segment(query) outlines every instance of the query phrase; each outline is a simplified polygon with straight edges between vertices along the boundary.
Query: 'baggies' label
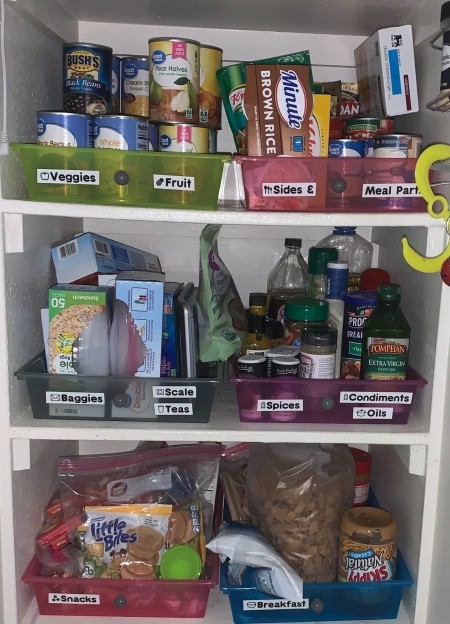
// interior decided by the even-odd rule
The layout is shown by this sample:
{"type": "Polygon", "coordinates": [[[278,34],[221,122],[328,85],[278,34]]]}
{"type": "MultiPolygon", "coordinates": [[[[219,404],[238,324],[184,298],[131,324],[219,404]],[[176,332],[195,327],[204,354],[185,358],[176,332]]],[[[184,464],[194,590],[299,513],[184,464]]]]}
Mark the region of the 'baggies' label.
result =
{"type": "Polygon", "coordinates": [[[100,605],[100,595],[96,594],[78,594],[56,593],[48,593],[48,604],[67,604],[92,605],[100,605]]]}
{"type": "Polygon", "coordinates": [[[303,599],[300,601],[283,600],[281,599],[273,600],[243,600],[243,611],[253,611],[287,609],[309,609],[309,599],[303,599]]]}
{"type": "Polygon", "coordinates": [[[154,403],[154,411],[156,416],[174,416],[193,415],[193,405],[190,403],[154,403]]]}
{"type": "Polygon", "coordinates": [[[191,176],[171,176],[159,174],[153,174],[153,188],[156,190],[172,190],[195,191],[195,177],[191,176]]]}
{"type": "Polygon", "coordinates": [[[393,408],[391,407],[386,408],[374,407],[353,407],[353,420],[393,420],[393,408]]]}
{"type": "Polygon", "coordinates": [[[152,388],[153,398],[162,398],[166,397],[171,398],[196,398],[197,395],[196,390],[196,386],[153,386],[152,388]]]}
{"type": "Polygon", "coordinates": [[[56,392],[46,391],[46,404],[86,404],[105,405],[105,397],[104,393],[76,392],[56,392]]]}
{"type": "Polygon", "coordinates": [[[282,182],[274,182],[270,183],[262,183],[262,197],[283,196],[300,196],[315,197],[316,195],[317,183],[298,183],[294,182],[290,183],[282,182]]]}
{"type": "Polygon", "coordinates": [[[363,403],[378,404],[382,403],[403,404],[412,404],[413,392],[375,392],[367,391],[367,392],[355,390],[340,391],[340,403],[352,403],[356,404],[363,403]]]}
{"type": "Polygon", "coordinates": [[[100,185],[100,171],[92,170],[86,170],[82,171],[78,170],[73,170],[43,169],[37,169],[37,184],[60,184],[83,185],[100,185]]]}

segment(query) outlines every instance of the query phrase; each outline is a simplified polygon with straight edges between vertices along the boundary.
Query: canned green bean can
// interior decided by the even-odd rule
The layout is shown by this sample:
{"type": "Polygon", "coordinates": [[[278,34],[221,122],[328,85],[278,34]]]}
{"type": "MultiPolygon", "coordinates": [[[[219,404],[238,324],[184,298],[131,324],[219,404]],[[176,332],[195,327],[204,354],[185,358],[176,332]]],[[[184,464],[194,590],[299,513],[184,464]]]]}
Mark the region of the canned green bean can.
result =
{"type": "Polygon", "coordinates": [[[100,115],[94,117],[93,133],[94,135],[94,148],[103,148],[125,150],[144,150],[148,151],[148,121],[145,117],[118,115],[100,115]]]}
{"type": "Polygon", "coordinates": [[[63,46],[63,105],[64,111],[82,114],[102,114],[111,112],[112,55],[112,49],[108,47],[86,43],[68,43],[63,46]]]}

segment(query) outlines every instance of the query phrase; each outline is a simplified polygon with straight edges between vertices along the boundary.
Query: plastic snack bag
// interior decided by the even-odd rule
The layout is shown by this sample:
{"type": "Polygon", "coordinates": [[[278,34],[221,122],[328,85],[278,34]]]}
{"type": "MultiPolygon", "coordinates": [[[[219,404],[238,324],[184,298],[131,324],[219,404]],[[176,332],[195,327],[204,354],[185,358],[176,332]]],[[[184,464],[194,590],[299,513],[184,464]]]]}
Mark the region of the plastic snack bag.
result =
{"type": "Polygon", "coordinates": [[[252,522],[247,507],[245,494],[247,473],[247,469],[250,445],[246,442],[227,448],[223,453],[220,466],[220,478],[226,499],[230,515],[232,521],[241,522],[252,522]]]}
{"type": "Polygon", "coordinates": [[[227,268],[219,256],[217,240],[221,225],[207,225],[202,231],[200,239],[200,264],[199,283],[197,303],[199,311],[199,357],[202,362],[225,361],[240,348],[242,338],[247,328],[247,322],[244,308],[231,275],[227,268]]]}
{"type": "Polygon", "coordinates": [[[252,520],[278,552],[307,583],[335,581],[339,530],[342,513],[353,505],[354,493],[354,462],[347,446],[330,444],[263,444],[257,443],[251,446],[247,474],[247,499],[252,520]]]}

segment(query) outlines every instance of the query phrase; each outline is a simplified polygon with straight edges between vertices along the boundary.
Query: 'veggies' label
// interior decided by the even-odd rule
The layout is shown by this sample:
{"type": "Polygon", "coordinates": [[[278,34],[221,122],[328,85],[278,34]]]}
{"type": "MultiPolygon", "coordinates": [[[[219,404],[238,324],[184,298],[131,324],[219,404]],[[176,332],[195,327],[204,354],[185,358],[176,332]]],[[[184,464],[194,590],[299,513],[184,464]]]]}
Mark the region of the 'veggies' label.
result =
{"type": "Polygon", "coordinates": [[[100,171],[90,170],[81,171],[79,170],[69,170],[47,169],[37,169],[37,184],[60,184],[83,185],[100,185],[100,171]]]}
{"type": "Polygon", "coordinates": [[[196,391],[196,386],[153,386],[152,389],[153,394],[153,398],[162,398],[166,397],[173,398],[196,398],[197,394],[196,391]]]}
{"type": "Polygon", "coordinates": [[[105,397],[104,393],[74,392],[56,392],[46,391],[46,404],[86,404],[105,405],[105,397]]]}

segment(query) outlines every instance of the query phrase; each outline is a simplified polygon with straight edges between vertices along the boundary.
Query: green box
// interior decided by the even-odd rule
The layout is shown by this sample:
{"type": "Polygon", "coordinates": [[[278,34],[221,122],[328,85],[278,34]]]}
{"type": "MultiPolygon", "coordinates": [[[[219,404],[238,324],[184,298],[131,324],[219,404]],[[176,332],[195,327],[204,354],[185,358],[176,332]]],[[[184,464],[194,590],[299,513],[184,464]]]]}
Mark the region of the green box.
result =
{"type": "Polygon", "coordinates": [[[216,210],[224,163],[231,162],[231,154],[217,154],[167,153],[87,148],[53,147],[31,144],[13,144],[13,148],[20,151],[24,167],[29,196],[32,201],[47,201],[148,207],[159,208],[216,210]]]}

